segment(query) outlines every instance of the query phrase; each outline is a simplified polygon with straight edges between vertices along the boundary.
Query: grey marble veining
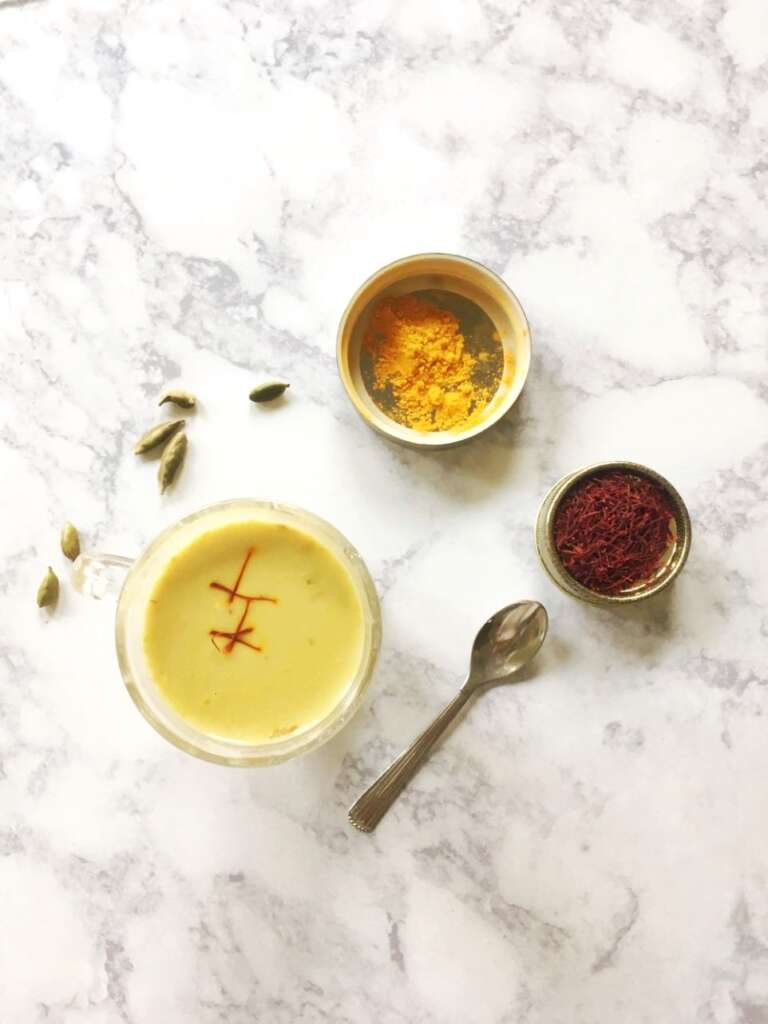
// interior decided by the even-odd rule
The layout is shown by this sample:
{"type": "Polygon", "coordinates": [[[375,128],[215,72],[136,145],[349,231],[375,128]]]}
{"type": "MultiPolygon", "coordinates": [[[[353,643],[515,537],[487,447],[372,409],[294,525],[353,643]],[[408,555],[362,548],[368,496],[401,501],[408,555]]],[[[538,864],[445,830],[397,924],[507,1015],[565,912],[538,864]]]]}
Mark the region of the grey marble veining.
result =
{"type": "Polygon", "coordinates": [[[765,795],[768,613],[768,24],[762,0],[385,3],[0,1],[0,479],[4,483],[0,609],[0,1020],[5,1024],[250,1024],[254,1021],[348,1024],[759,1024],[768,1020],[768,800],[765,795]],[[76,520],[88,546],[135,554],[163,525],[207,502],[247,494],[302,504],[335,523],[365,555],[383,599],[385,640],[371,695],[356,719],[326,747],[299,762],[249,773],[203,765],[169,747],[138,716],[120,682],[112,646],[112,606],[76,597],[57,547],[61,522],[76,520]],[[366,429],[343,395],[334,362],[335,324],[351,293],[368,273],[397,256],[431,249],[465,253],[503,274],[532,321],[535,362],[521,402],[498,429],[464,449],[427,455],[391,447],[366,429]],[[531,528],[541,496],[562,472],[610,456],[645,461],[672,479],[688,501],[695,529],[691,561],[672,592],[642,607],[613,612],[579,606],[552,588],[536,561],[531,528]],[[344,810],[459,685],[475,627],[498,606],[528,595],[546,603],[552,627],[535,679],[479,701],[372,837],[350,830],[344,810]],[[163,386],[177,381],[200,395],[180,486],[160,499],[151,467],[130,454],[163,386]],[[286,407],[260,416],[246,400],[253,378],[281,374],[293,383],[286,407]],[[66,580],[56,615],[38,612],[33,593],[48,562],[66,580]]]}

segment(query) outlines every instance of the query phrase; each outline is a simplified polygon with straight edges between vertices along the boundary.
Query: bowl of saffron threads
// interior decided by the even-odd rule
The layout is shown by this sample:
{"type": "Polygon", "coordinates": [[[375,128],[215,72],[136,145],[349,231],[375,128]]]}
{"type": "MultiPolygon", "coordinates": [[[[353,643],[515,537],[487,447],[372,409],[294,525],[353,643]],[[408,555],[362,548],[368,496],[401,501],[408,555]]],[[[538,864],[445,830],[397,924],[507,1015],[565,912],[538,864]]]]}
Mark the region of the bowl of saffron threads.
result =
{"type": "Polygon", "coordinates": [[[611,605],[634,603],[658,593],[670,585],[686,563],[691,544],[691,521],[685,503],[677,490],[660,474],[637,463],[618,461],[591,465],[565,476],[547,494],[538,513],[536,528],[536,544],[543,565],[554,582],[569,595],[592,604],[611,605]]]}

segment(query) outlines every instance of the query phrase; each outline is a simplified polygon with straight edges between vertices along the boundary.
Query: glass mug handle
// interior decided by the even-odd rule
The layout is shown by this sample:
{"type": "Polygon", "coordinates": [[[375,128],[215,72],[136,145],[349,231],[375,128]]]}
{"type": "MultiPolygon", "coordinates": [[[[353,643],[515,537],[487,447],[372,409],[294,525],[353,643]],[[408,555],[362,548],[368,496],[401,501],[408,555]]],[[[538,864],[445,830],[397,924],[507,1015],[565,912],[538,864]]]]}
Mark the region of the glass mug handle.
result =
{"type": "Polygon", "coordinates": [[[79,593],[99,600],[107,596],[116,596],[119,592],[126,574],[134,560],[116,555],[95,553],[79,555],[73,566],[73,585],[79,593]]]}

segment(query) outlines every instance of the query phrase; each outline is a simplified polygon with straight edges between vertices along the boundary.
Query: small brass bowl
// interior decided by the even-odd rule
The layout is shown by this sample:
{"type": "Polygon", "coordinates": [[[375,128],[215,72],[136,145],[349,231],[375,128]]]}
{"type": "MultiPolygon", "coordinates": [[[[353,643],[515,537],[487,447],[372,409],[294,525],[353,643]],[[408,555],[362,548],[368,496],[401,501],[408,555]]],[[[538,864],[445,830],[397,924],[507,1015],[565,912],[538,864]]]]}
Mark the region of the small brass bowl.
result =
{"type": "Polygon", "coordinates": [[[480,264],[456,255],[434,253],[409,256],[383,267],[366,280],[353,296],[342,316],[337,334],[337,360],[340,375],[348,396],[364,421],[375,430],[393,440],[409,446],[435,449],[452,447],[467,441],[488,429],[507,413],[521,393],[529,370],[531,354],[530,329],[522,308],[516,297],[501,278],[480,264]],[[451,293],[473,304],[492,322],[502,349],[503,366],[500,381],[495,394],[482,414],[466,428],[441,431],[414,430],[395,421],[374,401],[365,378],[363,366],[363,341],[371,312],[378,301],[386,297],[433,290],[451,293]]]}
{"type": "Polygon", "coordinates": [[[546,495],[538,513],[535,532],[537,549],[541,560],[553,582],[570,596],[595,605],[614,605],[635,603],[660,592],[670,585],[680,572],[688,557],[691,541],[691,521],[686,505],[678,492],[664,477],[643,465],[621,461],[594,464],[569,474],[556,483],[546,495]],[[631,472],[647,478],[659,486],[669,496],[674,512],[674,540],[660,566],[651,578],[631,589],[609,595],[594,592],[575,580],[562,565],[554,543],[554,524],[561,501],[574,485],[591,476],[611,470],[631,472]]]}

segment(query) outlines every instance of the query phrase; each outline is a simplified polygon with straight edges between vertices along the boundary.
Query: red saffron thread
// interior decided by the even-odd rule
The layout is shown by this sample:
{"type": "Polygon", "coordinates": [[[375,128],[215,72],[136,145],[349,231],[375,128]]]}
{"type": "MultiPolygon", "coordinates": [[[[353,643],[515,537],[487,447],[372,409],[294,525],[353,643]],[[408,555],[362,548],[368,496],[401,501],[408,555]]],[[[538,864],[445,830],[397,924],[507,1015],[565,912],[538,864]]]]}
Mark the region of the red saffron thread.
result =
{"type": "Polygon", "coordinates": [[[252,603],[259,601],[277,602],[276,598],[263,595],[248,595],[239,593],[239,588],[249,562],[254,552],[255,548],[250,548],[247,552],[233,587],[229,587],[216,581],[210,582],[209,588],[221,590],[229,594],[228,604],[232,604],[235,599],[242,600],[244,604],[242,613],[235,629],[231,631],[212,629],[208,632],[214,647],[221,653],[228,654],[232,652],[236,644],[240,644],[260,653],[262,647],[242,638],[253,632],[253,627],[244,625],[252,603]],[[216,637],[228,639],[227,644],[222,648],[216,642],[216,637]]]}
{"type": "Polygon", "coordinates": [[[637,474],[616,470],[598,474],[579,483],[568,492],[559,505],[554,524],[554,544],[563,566],[580,584],[597,593],[615,594],[646,582],[659,567],[673,540],[674,511],[669,496],[653,481],[637,474]]]}

